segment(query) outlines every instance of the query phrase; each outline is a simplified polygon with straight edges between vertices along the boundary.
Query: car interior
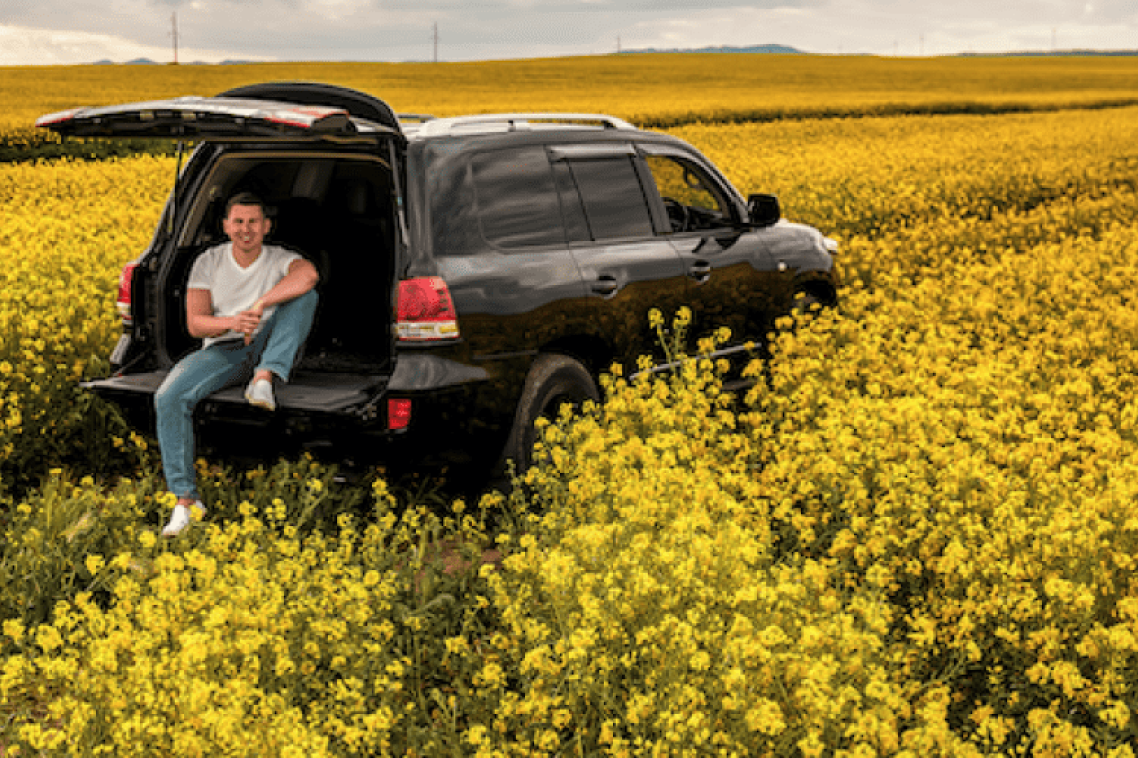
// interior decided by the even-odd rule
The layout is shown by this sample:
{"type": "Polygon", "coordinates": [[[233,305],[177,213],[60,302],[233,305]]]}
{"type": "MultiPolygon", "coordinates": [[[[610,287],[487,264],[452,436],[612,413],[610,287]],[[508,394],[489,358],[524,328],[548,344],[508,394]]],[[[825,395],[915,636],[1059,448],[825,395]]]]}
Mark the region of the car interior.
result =
{"type": "Polygon", "coordinates": [[[386,163],[378,159],[329,155],[229,156],[218,160],[188,217],[176,256],[166,273],[167,308],[176,308],[177,318],[167,319],[166,348],[173,360],[201,345],[186,330],[184,299],[189,272],[196,257],[210,247],[227,241],[221,227],[227,199],[237,192],[252,191],[266,202],[273,225],[265,241],[295,250],[314,263],[322,278],[316,288],[322,300],[298,370],[330,371],[382,369],[390,358],[390,307],[384,305],[393,288],[395,228],[390,171],[386,163]]]}

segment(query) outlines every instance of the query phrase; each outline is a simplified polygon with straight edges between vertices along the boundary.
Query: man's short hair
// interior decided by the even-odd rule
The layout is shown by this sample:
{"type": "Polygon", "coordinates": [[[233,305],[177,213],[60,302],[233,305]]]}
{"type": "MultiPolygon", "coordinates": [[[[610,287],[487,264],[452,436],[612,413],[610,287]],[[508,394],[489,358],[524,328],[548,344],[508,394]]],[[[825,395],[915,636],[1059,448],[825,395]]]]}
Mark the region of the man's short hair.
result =
{"type": "Polygon", "coordinates": [[[256,206],[260,208],[263,215],[268,217],[268,208],[262,199],[254,193],[249,191],[242,191],[230,197],[226,204],[225,215],[227,219],[233,207],[237,205],[250,206],[256,206]]]}

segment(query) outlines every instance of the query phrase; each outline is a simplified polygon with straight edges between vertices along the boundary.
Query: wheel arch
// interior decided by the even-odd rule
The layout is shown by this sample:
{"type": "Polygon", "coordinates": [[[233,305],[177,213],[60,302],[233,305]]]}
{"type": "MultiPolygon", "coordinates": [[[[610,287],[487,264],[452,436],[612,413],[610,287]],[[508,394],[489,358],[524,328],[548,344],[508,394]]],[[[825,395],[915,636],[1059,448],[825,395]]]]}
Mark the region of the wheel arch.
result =
{"type": "Polygon", "coordinates": [[[806,296],[816,298],[823,306],[830,307],[836,305],[838,300],[836,287],[833,282],[828,279],[819,277],[809,277],[795,282],[794,292],[796,296],[800,293],[806,296]]]}
{"type": "Polygon", "coordinates": [[[609,372],[616,358],[615,352],[610,344],[600,337],[595,335],[573,335],[556,339],[542,346],[538,356],[551,353],[565,355],[581,362],[589,371],[597,382],[602,374],[609,372]]]}

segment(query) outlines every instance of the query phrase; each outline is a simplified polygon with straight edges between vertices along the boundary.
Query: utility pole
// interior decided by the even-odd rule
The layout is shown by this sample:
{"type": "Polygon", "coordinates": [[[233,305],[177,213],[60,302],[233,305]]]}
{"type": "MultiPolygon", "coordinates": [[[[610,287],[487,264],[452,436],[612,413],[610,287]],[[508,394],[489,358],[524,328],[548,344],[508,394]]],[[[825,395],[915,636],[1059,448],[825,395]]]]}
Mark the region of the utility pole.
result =
{"type": "Polygon", "coordinates": [[[174,65],[178,65],[178,36],[176,12],[173,12],[171,18],[172,27],[171,34],[173,45],[173,61],[174,65]]]}
{"type": "Polygon", "coordinates": [[[438,63],[438,43],[439,39],[438,32],[438,25],[436,21],[433,25],[433,59],[434,63],[438,63]]]}

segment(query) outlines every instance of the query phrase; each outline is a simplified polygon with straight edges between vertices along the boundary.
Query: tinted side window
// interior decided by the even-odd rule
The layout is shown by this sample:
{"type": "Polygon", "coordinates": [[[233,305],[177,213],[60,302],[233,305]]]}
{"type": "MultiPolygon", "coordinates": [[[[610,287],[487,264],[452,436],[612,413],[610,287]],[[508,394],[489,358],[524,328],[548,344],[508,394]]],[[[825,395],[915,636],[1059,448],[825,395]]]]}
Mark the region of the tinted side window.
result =
{"type": "Polygon", "coordinates": [[[516,150],[487,152],[475,155],[472,165],[479,219],[483,235],[488,242],[503,248],[518,248],[566,243],[558,196],[554,187],[552,170],[544,148],[534,147],[516,150]]]}
{"type": "Polygon", "coordinates": [[[586,242],[592,239],[578,190],[567,161],[557,159],[553,164],[555,182],[562,202],[562,210],[569,242],[586,242]]]}
{"type": "Polygon", "coordinates": [[[673,232],[715,228],[727,224],[731,218],[727,206],[714,182],[697,166],[685,160],[663,155],[650,155],[645,160],[668,211],[673,232]]]}
{"type": "Polygon", "coordinates": [[[598,240],[653,236],[654,232],[648,205],[631,156],[618,156],[594,159],[576,159],[568,162],[583,203],[588,224],[593,239],[598,240]]]}

